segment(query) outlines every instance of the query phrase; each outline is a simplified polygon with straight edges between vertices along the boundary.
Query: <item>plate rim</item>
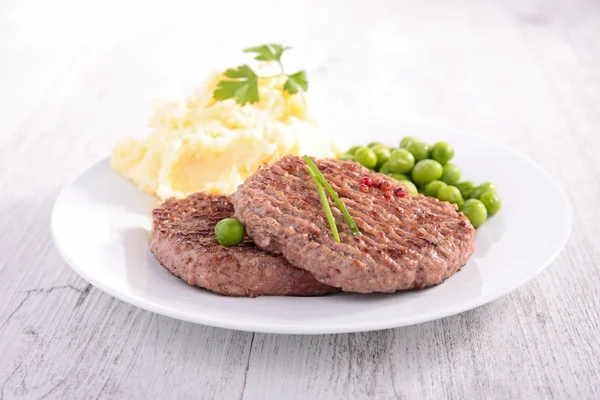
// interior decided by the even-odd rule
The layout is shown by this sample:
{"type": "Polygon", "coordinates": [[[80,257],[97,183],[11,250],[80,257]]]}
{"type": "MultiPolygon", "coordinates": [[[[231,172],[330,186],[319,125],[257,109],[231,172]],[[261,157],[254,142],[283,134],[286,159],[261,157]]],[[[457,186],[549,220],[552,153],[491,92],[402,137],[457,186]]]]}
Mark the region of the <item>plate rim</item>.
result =
{"type": "Polygon", "coordinates": [[[564,189],[554,177],[538,164],[530,158],[504,144],[492,139],[459,129],[415,121],[407,120],[386,120],[396,124],[430,128],[453,132],[480,140],[511,153],[525,162],[542,174],[556,187],[566,205],[566,216],[567,228],[564,232],[559,245],[550,257],[528,275],[522,278],[517,284],[488,296],[480,296],[472,300],[436,312],[426,313],[421,316],[412,318],[408,321],[400,321],[387,319],[366,325],[362,323],[350,324],[336,324],[328,323],[322,326],[312,324],[304,326],[300,323],[281,324],[267,323],[262,322],[257,324],[236,321],[229,319],[220,319],[204,314],[195,314],[164,307],[158,304],[144,300],[114,289],[96,280],[75,264],[68,256],[62,247],[56,233],[57,206],[69,188],[82,176],[101,163],[111,164],[109,155],[95,161],[82,171],[77,174],[64,185],[55,200],[52,208],[50,222],[50,232],[54,246],[67,265],[86,281],[107,294],[124,302],[148,311],[179,320],[220,328],[249,332],[263,333],[307,335],[314,334],[338,334],[360,332],[366,332],[405,327],[432,321],[451,316],[488,304],[520,288],[535,278],[553,263],[569,241],[572,232],[573,220],[573,212],[572,205],[564,189]]]}

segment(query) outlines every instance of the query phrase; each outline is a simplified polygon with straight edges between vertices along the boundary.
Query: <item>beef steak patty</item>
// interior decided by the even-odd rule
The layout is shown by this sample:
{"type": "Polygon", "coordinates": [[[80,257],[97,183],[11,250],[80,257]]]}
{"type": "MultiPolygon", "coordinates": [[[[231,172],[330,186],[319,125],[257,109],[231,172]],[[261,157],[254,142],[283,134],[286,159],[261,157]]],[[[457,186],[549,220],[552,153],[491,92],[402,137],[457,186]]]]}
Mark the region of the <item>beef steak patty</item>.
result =
{"type": "Polygon", "coordinates": [[[281,253],[291,264],[311,272],[319,281],[346,291],[363,293],[384,292],[426,287],[438,284],[460,269],[473,253],[475,230],[464,215],[457,212],[456,206],[424,195],[386,198],[381,190],[372,187],[366,194],[358,188],[363,176],[385,179],[394,189],[405,186],[386,175],[371,172],[357,163],[328,159],[315,161],[320,170],[342,200],[361,231],[362,236],[353,236],[342,214],[334,203],[330,203],[340,233],[341,244],[334,241],[315,186],[308,174],[304,160],[300,157],[286,156],[279,161],[256,172],[232,196],[236,217],[245,224],[247,233],[260,248],[276,253],[281,253]]]}
{"type": "Polygon", "coordinates": [[[240,245],[227,248],[218,244],[215,234],[215,226],[221,219],[233,216],[233,208],[228,197],[196,193],[184,199],[169,199],[153,211],[153,225],[150,249],[157,259],[168,271],[192,285],[202,287],[223,295],[252,297],[263,295],[313,296],[339,290],[318,282],[309,272],[292,266],[281,256],[266,253],[258,248],[247,237],[240,245]]]}

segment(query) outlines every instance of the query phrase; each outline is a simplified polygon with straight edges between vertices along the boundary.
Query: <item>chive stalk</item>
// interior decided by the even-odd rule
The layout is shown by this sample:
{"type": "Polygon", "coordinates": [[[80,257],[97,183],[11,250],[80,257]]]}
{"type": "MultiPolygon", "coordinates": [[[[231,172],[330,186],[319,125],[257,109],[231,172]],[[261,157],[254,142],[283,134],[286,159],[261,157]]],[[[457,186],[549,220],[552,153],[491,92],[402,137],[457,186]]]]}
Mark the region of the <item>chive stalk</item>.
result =
{"type": "Polygon", "coordinates": [[[350,215],[346,207],[339,197],[335,191],[327,181],[318,168],[314,163],[306,154],[303,158],[307,164],[309,168],[314,174],[316,178],[327,191],[340,210],[344,216],[354,236],[358,236],[362,234],[361,233],[357,226],[355,222],[350,215]]]}
{"type": "Polygon", "coordinates": [[[307,169],[316,187],[326,216],[331,229],[334,240],[339,243],[340,241],[339,233],[336,225],[335,220],[333,215],[323,186],[319,181],[313,171],[308,167],[307,169]]]}

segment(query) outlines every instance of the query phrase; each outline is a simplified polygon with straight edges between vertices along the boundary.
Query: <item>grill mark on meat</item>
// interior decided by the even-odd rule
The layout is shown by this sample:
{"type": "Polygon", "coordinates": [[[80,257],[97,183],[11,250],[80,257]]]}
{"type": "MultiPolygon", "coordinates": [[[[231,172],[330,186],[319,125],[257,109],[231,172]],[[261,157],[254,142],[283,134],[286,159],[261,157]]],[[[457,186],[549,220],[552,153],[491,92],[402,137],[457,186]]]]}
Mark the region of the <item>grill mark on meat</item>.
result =
{"type": "MultiPolygon", "coordinates": [[[[395,232],[397,234],[392,239],[396,240],[397,244],[405,247],[402,252],[403,254],[409,251],[411,247],[420,248],[429,245],[433,242],[419,236],[419,232],[409,230],[404,232],[404,234],[409,236],[409,239],[395,232]]],[[[281,181],[266,177],[264,190],[271,195],[276,197],[279,200],[275,206],[280,207],[288,202],[282,195],[283,195],[282,191],[274,191],[272,186],[276,186],[278,190],[281,187],[286,187],[281,182],[281,181]]],[[[347,205],[361,230],[371,229],[372,233],[377,235],[377,229],[368,225],[367,218],[362,218],[361,208],[352,209],[354,208],[348,204],[347,205]]],[[[345,225],[345,220],[340,212],[334,213],[338,209],[331,203],[334,216],[337,216],[336,223],[345,225]]],[[[335,191],[341,194],[345,192],[341,190],[344,186],[330,182],[335,191]]],[[[303,214],[297,209],[299,208],[292,205],[296,204],[292,201],[291,203],[293,208],[291,214],[297,216],[303,214]]],[[[366,237],[364,240],[368,246],[372,246],[376,244],[376,242],[366,237]]],[[[377,202],[388,205],[389,201],[381,196],[381,200],[376,198],[377,202]]],[[[305,181],[301,177],[289,176],[288,179],[299,181],[305,181]]],[[[319,220],[323,225],[325,221],[323,213],[319,213],[319,220]]],[[[381,260],[386,264],[393,264],[393,260],[384,259],[386,260],[381,260]]],[[[284,176],[276,168],[273,173],[275,175],[284,176]]],[[[333,171],[333,168],[326,168],[325,171],[333,171]]],[[[352,197],[355,197],[355,192],[350,191],[352,197]]],[[[348,228],[347,235],[351,235],[348,228]]],[[[380,234],[382,240],[385,238],[380,234]]]]}
{"type": "MultiPolygon", "coordinates": [[[[296,195],[291,199],[286,199],[284,193],[278,189],[287,187],[280,181],[265,175],[264,186],[265,192],[278,199],[278,203],[272,202],[274,206],[279,208],[286,203],[289,202],[293,208],[290,214],[297,216],[302,214],[299,208],[295,206],[298,198],[296,195]]],[[[418,232],[404,231],[404,234],[410,235],[411,241],[397,233],[395,240],[406,247],[415,247],[419,248],[436,242],[432,240],[420,237],[418,232]]],[[[354,207],[349,202],[345,202],[358,225],[361,230],[366,229],[368,218],[364,218],[362,211],[359,207],[354,207]]],[[[345,193],[349,194],[349,198],[353,200],[361,200],[358,196],[356,191],[351,191],[342,190],[344,186],[335,184],[335,182],[329,182],[336,191],[341,197],[345,193]]],[[[334,203],[329,201],[335,216],[337,216],[336,223],[345,225],[345,220],[342,214],[337,209],[334,203]]],[[[285,176],[291,180],[290,187],[305,180],[296,176],[285,176]]],[[[375,201],[381,205],[388,206],[390,201],[385,199],[382,194],[381,199],[376,198],[375,201]]],[[[273,175],[284,176],[277,168],[273,168],[273,175]]],[[[334,168],[328,167],[322,171],[334,173],[334,168]]],[[[322,212],[318,215],[325,223],[325,218],[322,212]]],[[[392,203],[392,207],[399,208],[399,205],[392,203]]],[[[370,227],[373,232],[377,232],[376,228],[370,227]]]]}
{"type": "MultiPolygon", "coordinates": [[[[286,206],[288,215],[283,217],[284,223],[292,223],[303,227],[309,230],[313,235],[319,238],[317,234],[323,232],[324,229],[329,229],[327,220],[322,210],[322,206],[316,189],[307,171],[303,180],[299,177],[275,170],[273,174],[281,176],[285,175],[286,179],[291,180],[289,186],[278,180],[274,180],[269,177],[264,185],[258,185],[257,189],[261,190],[268,195],[262,201],[271,205],[277,210],[286,206]],[[284,191],[295,184],[305,184],[306,179],[310,179],[309,183],[315,190],[309,195],[304,198],[308,199],[302,202],[312,209],[317,208],[321,211],[312,215],[312,220],[303,218],[305,211],[301,208],[297,206],[298,202],[290,201],[284,191]],[[299,217],[299,220],[290,217],[299,217]]],[[[342,227],[346,224],[343,215],[330,199],[329,202],[341,235],[343,235],[347,238],[354,237],[348,227],[345,232],[342,227]]],[[[354,248],[339,248],[335,250],[345,252],[350,256],[357,255],[366,256],[358,251],[358,255],[354,248]]],[[[317,243],[322,243],[317,238],[317,243]]]]}
{"type": "Polygon", "coordinates": [[[344,203],[363,234],[361,237],[354,237],[336,205],[329,199],[342,243],[334,243],[316,190],[302,158],[287,156],[280,161],[260,171],[247,180],[232,197],[238,218],[247,225],[247,232],[257,240],[257,244],[271,251],[283,253],[293,264],[310,271],[320,280],[350,291],[384,291],[429,286],[440,282],[463,265],[473,252],[474,230],[463,215],[457,213],[456,206],[423,196],[387,199],[379,189],[371,188],[367,194],[357,190],[361,176],[380,177],[390,182],[393,190],[404,185],[387,176],[373,173],[356,163],[333,160],[319,160],[315,163],[344,203]],[[331,269],[323,267],[329,262],[341,273],[327,274],[331,269]],[[361,275],[361,271],[377,270],[380,276],[361,275]]]}

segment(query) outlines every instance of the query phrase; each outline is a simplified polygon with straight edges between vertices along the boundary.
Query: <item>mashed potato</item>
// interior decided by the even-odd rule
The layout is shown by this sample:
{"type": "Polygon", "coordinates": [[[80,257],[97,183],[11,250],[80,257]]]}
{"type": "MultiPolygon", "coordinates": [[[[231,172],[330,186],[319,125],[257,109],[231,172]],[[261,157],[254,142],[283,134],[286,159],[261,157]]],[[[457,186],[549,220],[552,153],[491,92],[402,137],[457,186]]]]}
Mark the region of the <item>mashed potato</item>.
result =
{"type": "MultiPolygon", "coordinates": [[[[128,139],[115,146],[112,157],[112,167],[135,183],[143,190],[160,198],[177,197],[181,198],[198,191],[223,194],[231,193],[262,164],[274,161],[287,154],[300,155],[306,154],[317,157],[332,157],[339,151],[333,140],[319,131],[307,114],[305,101],[301,95],[290,95],[282,90],[285,76],[259,80],[260,102],[241,106],[231,99],[219,102],[212,99],[212,94],[222,75],[218,73],[209,79],[203,87],[184,104],[173,102],[163,104],[151,120],[152,131],[149,136],[141,140],[128,139]]],[[[259,70],[262,76],[273,75],[270,65],[264,63],[259,70]]]]}

